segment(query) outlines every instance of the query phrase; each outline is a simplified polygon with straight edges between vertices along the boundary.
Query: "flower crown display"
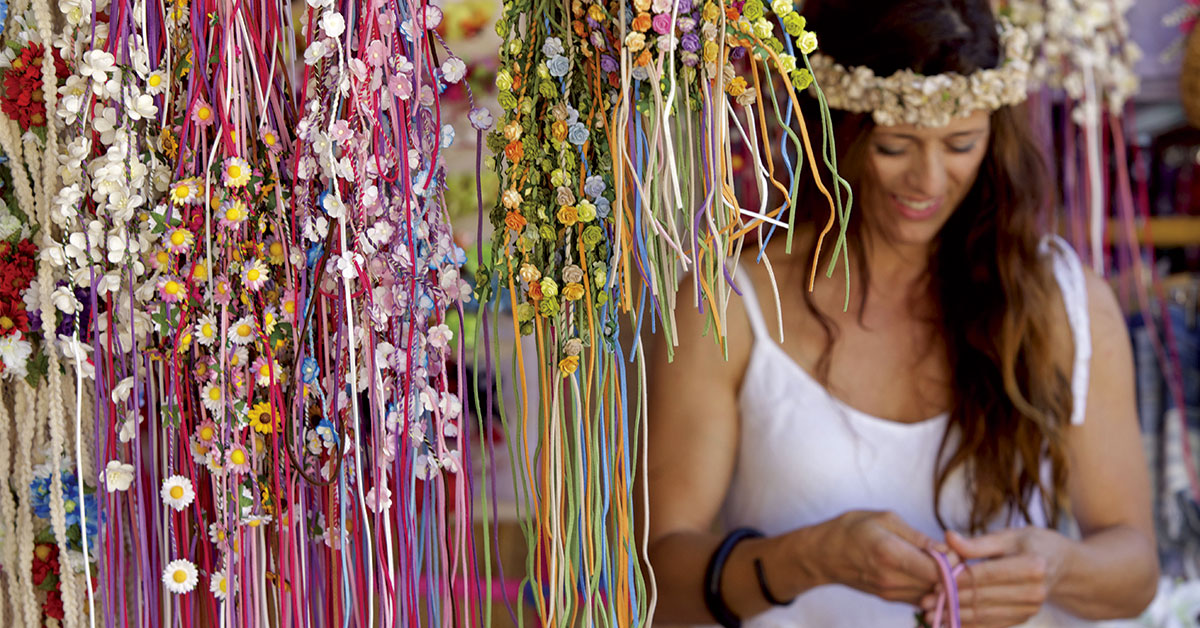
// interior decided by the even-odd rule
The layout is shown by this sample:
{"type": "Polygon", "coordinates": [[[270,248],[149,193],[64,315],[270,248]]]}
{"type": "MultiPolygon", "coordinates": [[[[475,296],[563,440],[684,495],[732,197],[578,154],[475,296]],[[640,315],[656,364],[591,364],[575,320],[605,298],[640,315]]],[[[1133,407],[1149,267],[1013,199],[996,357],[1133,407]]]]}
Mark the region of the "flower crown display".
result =
{"type": "Polygon", "coordinates": [[[844,67],[827,55],[815,54],[810,58],[814,75],[821,88],[829,107],[859,113],[872,112],[875,123],[886,126],[910,124],[926,127],[942,127],[975,111],[993,111],[1001,107],[1020,103],[1027,98],[1031,66],[1029,36],[1025,30],[1000,21],[1000,45],[1004,55],[998,68],[980,70],[966,76],[956,73],[945,73],[926,77],[909,69],[900,70],[887,77],[877,77],[871,69],[864,66],[844,67]]]}
{"type": "Polygon", "coordinates": [[[100,620],[144,626],[193,625],[286,626],[471,624],[476,605],[450,602],[455,582],[476,580],[470,427],[463,401],[462,309],[474,296],[461,270],[466,254],[453,237],[444,201],[447,153],[460,130],[481,131],[482,108],[456,126],[441,108],[443,94],[465,91],[466,64],[440,40],[441,8],[359,0],[309,0],[296,8],[284,0],[237,4],[111,0],[15,3],[10,16],[0,0],[0,153],[0,475],[11,480],[0,501],[0,576],[7,592],[4,625],[76,627],[100,620]]]}

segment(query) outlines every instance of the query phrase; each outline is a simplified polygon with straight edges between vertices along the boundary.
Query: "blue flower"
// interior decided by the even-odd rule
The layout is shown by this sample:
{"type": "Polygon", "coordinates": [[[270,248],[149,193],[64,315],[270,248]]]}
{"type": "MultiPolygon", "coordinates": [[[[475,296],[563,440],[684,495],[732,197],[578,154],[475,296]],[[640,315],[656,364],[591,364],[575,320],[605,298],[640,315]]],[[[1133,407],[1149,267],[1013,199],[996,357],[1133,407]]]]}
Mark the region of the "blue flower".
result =
{"type": "MultiPolygon", "coordinates": [[[[0,34],[4,33],[5,25],[9,10],[8,2],[5,0],[0,0],[0,34]]],[[[4,161],[8,161],[6,157],[3,157],[4,161]]],[[[4,163],[1,160],[0,163],[4,163]]]]}
{"type": "Polygon", "coordinates": [[[31,499],[31,503],[33,510],[35,516],[46,519],[50,518],[50,507],[49,502],[50,480],[48,476],[44,478],[36,478],[30,483],[31,499]]]}
{"type": "Polygon", "coordinates": [[[319,243],[314,243],[306,250],[306,264],[307,268],[311,269],[315,267],[321,256],[323,251],[323,246],[319,243]]]}
{"type": "Polygon", "coordinates": [[[302,381],[306,384],[312,384],[316,379],[319,373],[319,369],[316,360],[308,356],[304,361],[301,369],[302,381]]]}
{"type": "Polygon", "coordinates": [[[570,61],[564,56],[559,55],[553,57],[547,62],[547,66],[551,75],[555,77],[562,77],[566,75],[570,68],[570,61]]]}
{"type": "Polygon", "coordinates": [[[324,441],[329,442],[338,443],[338,437],[333,428],[333,424],[327,419],[323,418],[318,424],[316,428],[316,432],[324,441]]]}
{"type": "Polygon", "coordinates": [[[601,197],[595,200],[597,217],[601,219],[607,219],[610,213],[610,202],[607,198],[601,197]]]}
{"type": "Polygon", "coordinates": [[[586,178],[584,186],[584,192],[590,197],[595,198],[600,196],[607,188],[602,176],[598,175],[593,175],[586,178]]]}
{"type": "Polygon", "coordinates": [[[449,148],[453,143],[455,139],[455,130],[451,125],[447,124],[442,126],[440,137],[440,146],[444,149],[449,148]]]}
{"type": "Polygon", "coordinates": [[[575,145],[580,146],[587,142],[590,135],[590,132],[584,124],[576,122],[569,127],[568,136],[569,142],[575,145]]]}

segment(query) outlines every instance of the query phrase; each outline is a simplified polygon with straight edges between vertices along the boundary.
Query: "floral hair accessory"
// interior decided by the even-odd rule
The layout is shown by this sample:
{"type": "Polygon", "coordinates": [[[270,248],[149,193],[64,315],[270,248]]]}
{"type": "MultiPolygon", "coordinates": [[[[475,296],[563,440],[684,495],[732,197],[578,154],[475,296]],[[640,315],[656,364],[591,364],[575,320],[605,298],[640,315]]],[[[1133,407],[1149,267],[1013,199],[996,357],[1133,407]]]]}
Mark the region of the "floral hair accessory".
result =
{"type": "Polygon", "coordinates": [[[912,124],[925,127],[940,127],[948,124],[955,118],[964,117],[975,111],[993,111],[1001,107],[1023,102],[1028,94],[1031,49],[1027,32],[1001,20],[1000,41],[1003,57],[999,67],[977,71],[967,76],[955,73],[924,76],[909,69],[901,70],[887,77],[878,77],[865,65],[846,68],[825,54],[815,54],[810,57],[813,73],[824,94],[829,107],[858,113],[872,112],[875,123],[886,126],[912,124]]]}

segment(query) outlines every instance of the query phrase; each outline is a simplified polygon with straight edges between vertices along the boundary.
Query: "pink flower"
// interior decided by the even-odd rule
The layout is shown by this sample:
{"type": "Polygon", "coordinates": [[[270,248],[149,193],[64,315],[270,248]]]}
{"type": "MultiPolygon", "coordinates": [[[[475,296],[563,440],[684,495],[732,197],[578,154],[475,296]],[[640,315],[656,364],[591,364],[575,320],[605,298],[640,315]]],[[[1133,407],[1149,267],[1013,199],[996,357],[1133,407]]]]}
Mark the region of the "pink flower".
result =
{"type": "Polygon", "coordinates": [[[382,41],[375,39],[367,46],[367,63],[374,67],[381,67],[386,60],[388,52],[387,47],[382,41]]]}
{"type": "Polygon", "coordinates": [[[187,299],[187,286],[177,277],[169,275],[160,278],[157,284],[159,295],[166,303],[177,303],[187,299]]]}
{"type": "Polygon", "coordinates": [[[242,445],[236,445],[229,449],[226,456],[226,466],[228,470],[238,473],[248,473],[251,469],[250,465],[251,457],[242,445]]]}
{"type": "Polygon", "coordinates": [[[289,323],[295,324],[297,318],[297,312],[301,306],[294,289],[289,289],[283,293],[281,304],[283,315],[283,319],[289,323]]]}
{"type": "Polygon", "coordinates": [[[202,443],[207,446],[211,444],[217,433],[217,428],[214,422],[210,420],[205,420],[198,425],[194,435],[198,442],[202,443]]]}
{"type": "Polygon", "coordinates": [[[229,280],[225,275],[220,275],[214,279],[213,293],[211,296],[212,300],[219,305],[229,305],[232,301],[232,292],[229,280]]]}
{"type": "Polygon", "coordinates": [[[264,356],[260,356],[252,363],[251,372],[255,378],[257,386],[269,386],[273,377],[276,383],[280,382],[283,378],[282,368],[276,360],[269,360],[264,356]]]}
{"type": "Polygon", "coordinates": [[[378,22],[381,33],[385,35],[392,33],[395,27],[395,13],[387,9],[378,15],[378,22]]]}
{"type": "Polygon", "coordinates": [[[263,143],[267,148],[268,152],[274,155],[279,153],[283,148],[282,142],[278,134],[271,128],[264,127],[259,131],[259,136],[263,143]]]}
{"type": "Polygon", "coordinates": [[[396,97],[405,100],[411,96],[412,92],[412,85],[411,80],[407,75],[401,74],[390,76],[388,80],[388,86],[391,93],[396,97]]]}
{"type": "Polygon", "coordinates": [[[339,144],[342,144],[353,138],[353,132],[350,128],[348,121],[344,120],[339,120],[332,125],[331,132],[331,139],[332,139],[339,144]]]}
{"type": "Polygon", "coordinates": [[[672,22],[670,13],[663,13],[654,17],[652,23],[653,29],[660,34],[666,34],[672,30],[672,22]]]}
{"type": "Polygon", "coordinates": [[[216,113],[212,106],[207,103],[203,98],[198,98],[195,102],[191,116],[192,121],[199,126],[204,127],[211,126],[216,120],[216,113]]]}
{"type": "Polygon", "coordinates": [[[446,324],[441,324],[430,328],[428,335],[428,341],[431,346],[438,348],[443,348],[448,345],[454,334],[446,324]]]}

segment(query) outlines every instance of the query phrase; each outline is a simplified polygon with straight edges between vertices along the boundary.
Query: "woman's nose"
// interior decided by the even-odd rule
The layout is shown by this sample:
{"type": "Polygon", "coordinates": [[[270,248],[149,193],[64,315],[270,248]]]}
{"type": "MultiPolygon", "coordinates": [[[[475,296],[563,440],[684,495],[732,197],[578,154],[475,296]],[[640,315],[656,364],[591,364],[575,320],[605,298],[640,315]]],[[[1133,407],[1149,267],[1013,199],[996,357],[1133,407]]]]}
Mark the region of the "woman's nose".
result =
{"type": "Polygon", "coordinates": [[[909,184],[914,192],[928,198],[941,196],[945,189],[947,178],[945,164],[939,151],[932,149],[926,149],[919,152],[908,172],[909,184]]]}

